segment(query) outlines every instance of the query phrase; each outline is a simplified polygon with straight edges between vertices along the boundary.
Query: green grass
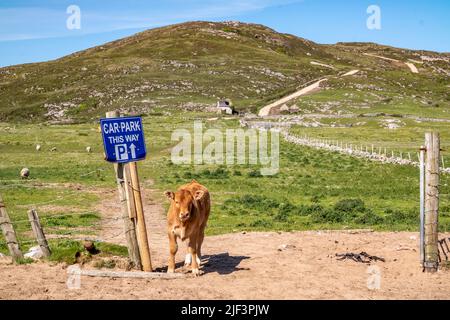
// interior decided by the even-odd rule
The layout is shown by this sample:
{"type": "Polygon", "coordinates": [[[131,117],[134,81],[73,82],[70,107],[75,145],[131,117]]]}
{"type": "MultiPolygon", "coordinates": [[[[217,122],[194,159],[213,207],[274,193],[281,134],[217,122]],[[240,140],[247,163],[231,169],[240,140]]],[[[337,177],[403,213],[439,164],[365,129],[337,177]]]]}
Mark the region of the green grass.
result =
{"type": "MultiPolygon", "coordinates": [[[[173,190],[192,179],[196,179],[210,189],[212,196],[212,211],[207,231],[209,235],[241,231],[338,229],[349,228],[373,228],[377,230],[418,230],[418,168],[406,166],[385,165],[331,152],[326,152],[282,142],[280,148],[280,172],[274,176],[260,176],[258,166],[246,165],[176,165],[170,162],[170,150],[177,142],[171,140],[172,129],[185,128],[193,131],[193,119],[203,119],[205,128],[234,128],[238,125],[237,120],[226,120],[206,121],[212,114],[188,112],[168,116],[156,113],[152,116],[143,118],[149,158],[139,163],[139,170],[142,183],[149,188],[151,179],[154,183],[151,187],[160,190],[160,197],[153,200],[168,205],[162,191],[169,189],[173,190]]],[[[36,206],[47,233],[58,234],[76,238],[78,234],[97,235],[99,228],[99,216],[95,209],[100,200],[92,190],[103,188],[115,188],[112,164],[104,162],[96,123],[88,124],[44,126],[16,124],[16,130],[6,130],[7,135],[0,135],[0,190],[25,249],[30,246],[31,233],[26,217],[27,210],[36,206]],[[16,177],[23,166],[31,168],[31,180],[21,180],[16,177]],[[57,151],[51,152],[45,149],[38,153],[34,148],[36,141],[50,146],[57,145],[57,151]],[[93,146],[93,152],[89,154],[84,150],[86,145],[93,146]]],[[[72,261],[81,244],[73,240],[51,240],[54,261],[72,261]]],[[[441,175],[441,198],[440,231],[450,231],[449,175],[441,175]]],[[[359,137],[369,143],[372,136],[383,138],[382,130],[373,125],[372,131],[359,137]]],[[[126,255],[126,248],[106,247],[102,249],[120,255],[126,255]]],[[[405,139],[413,132],[411,128],[400,135],[399,140],[405,139]]],[[[0,252],[6,252],[6,245],[0,240],[0,252]]],[[[1,124],[0,129],[4,132],[11,124],[1,124]]],[[[111,244],[97,244],[101,248],[111,244]]]]}
{"type": "MultiPolygon", "coordinates": [[[[207,186],[212,191],[213,207],[208,232],[214,234],[243,230],[299,230],[329,228],[339,228],[372,227],[378,230],[417,230],[416,219],[410,217],[418,217],[418,169],[409,166],[384,165],[343,155],[282,143],[280,173],[272,177],[259,176],[259,169],[252,166],[227,166],[207,165],[195,166],[170,164],[169,157],[170,140],[158,137],[165,146],[152,163],[145,161],[140,167],[144,172],[150,171],[159,190],[172,189],[194,178],[207,186]],[[345,199],[362,199],[367,210],[358,213],[358,217],[336,221],[332,218],[329,222],[326,217],[336,204],[345,199]],[[302,212],[315,205],[320,205],[324,218],[318,219],[311,214],[298,214],[299,207],[302,212]],[[240,202],[243,197],[251,197],[256,195],[263,198],[245,205],[240,202]],[[259,206],[266,201],[273,205],[272,209],[259,206]],[[296,208],[286,212],[290,208],[296,208]]],[[[442,218],[440,222],[442,230],[449,230],[449,221],[446,216],[448,209],[448,176],[442,176],[441,192],[442,218]]],[[[224,127],[232,127],[237,124],[232,121],[219,123],[224,127]]]]}
{"type": "MultiPolygon", "coordinates": [[[[83,247],[82,242],[66,239],[68,240],[53,240],[48,243],[52,251],[49,261],[60,262],[64,262],[68,264],[72,264],[76,262],[76,256],[77,252],[86,252],[83,247]]],[[[94,242],[95,246],[100,252],[98,253],[102,256],[128,256],[127,248],[122,246],[108,243],[98,242],[94,242]]]]}
{"type": "Polygon", "coordinates": [[[311,138],[332,141],[335,145],[339,140],[339,144],[351,144],[355,147],[371,150],[373,144],[375,152],[378,152],[380,147],[383,154],[386,147],[387,155],[390,155],[393,150],[398,157],[401,151],[406,158],[409,151],[413,160],[417,161],[417,154],[421,146],[425,143],[424,138],[426,132],[436,131],[440,133],[441,139],[442,153],[444,159],[448,158],[448,164],[450,164],[450,123],[435,122],[427,121],[418,122],[411,119],[400,119],[393,117],[386,117],[381,116],[377,117],[335,118],[321,119],[322,127],[307,127],[295,126],[291,129],[291,133],[300,136],[306,135],[311,138]],[[390,119],[401,121],[400,127],[396,129],[389,129],[383,126],[384,122],[390,119]]]}

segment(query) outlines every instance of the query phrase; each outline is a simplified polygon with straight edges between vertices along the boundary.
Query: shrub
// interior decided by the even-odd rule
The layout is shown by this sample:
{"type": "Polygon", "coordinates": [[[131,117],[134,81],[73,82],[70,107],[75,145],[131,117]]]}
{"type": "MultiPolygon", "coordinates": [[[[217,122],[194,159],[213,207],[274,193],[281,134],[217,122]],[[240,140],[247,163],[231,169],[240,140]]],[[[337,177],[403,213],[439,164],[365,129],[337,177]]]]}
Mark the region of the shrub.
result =
{"type": "Polygon", "coordinates": [[[364,202],[360,199],[345,199],[341,200],[335,204],[334,209],[335,210],[339,212],[363,212],[366,210],[364,202]]]}
{"type": "Polygon", "coordinates": [[[273,226],[273,223],[271,221],[259,219],[255,221],[250,224],[250,227],[259,227],[268,228],[273,226]]]}
{"type": "Polygon", "coordinates": [[[405,224],[413,224],[419,221],[419,213],[413,210],[413,211],[408,212],[397,210],[391,210],[389,209],[385,211],[386,215],[386,222],[392,224],[396,224],[400,223],[405,224]]]}
{"type": "Polygon", "coordinates": [[[183,175],[183,178],[186,179],[193,179],[193,177],[194,177],[192,173],[188,171],[189,172],[185,172],[183,175]]]}
{"type": "Polygon", "coordinates": [[[261,172],[260,174],[260,170],[253,170],[249,172],[248,172],[247,176],[253,178],[258,177],[262,177],[261,172]]]}
{"type": "Polygon", "coordinates": [[[335,210],[329,209],[323,209],[321,210],[317,210],[312,213],[311,216],[312,221],[314,222],[325,223],[323,222],[332,223],[337,223],[344,222],[344,217],[343,213],[335,210]]]}
{"type": "Polygon", "coordinates": [[[287,221],[289,217],[289,212],[287,211],[281,211],[281,210],[275,215],[274,220],[278,222],[287,222],[287,221]]]}
{"type": "Polygon", "coordinates": [[[314,204],[309,206],[303,205],[302,204],[299,208],[298,206],[297,214],[302,216],[306,216],[311,215],[317,212],[320,212],[324,210],[323,206],[322,206],[318,204],[314,204]]]}
{"type": "Polygon", "coordinates": [[[383,217],[380,216],[376,214],[371,210],[366,210],[362,215],[358,216],[355,220],[356,223],[367,225],[375,225],[382,224],[384,221],[383,217]]]}

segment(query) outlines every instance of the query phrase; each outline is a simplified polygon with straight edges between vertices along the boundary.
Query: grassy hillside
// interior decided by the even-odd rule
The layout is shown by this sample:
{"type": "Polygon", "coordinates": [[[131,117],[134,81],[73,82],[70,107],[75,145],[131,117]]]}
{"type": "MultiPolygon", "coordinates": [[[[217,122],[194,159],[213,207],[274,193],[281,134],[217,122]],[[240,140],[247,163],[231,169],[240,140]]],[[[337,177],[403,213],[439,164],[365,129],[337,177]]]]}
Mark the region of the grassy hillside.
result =
{"type": "MultiPolygon", "coordinates": [[[[448,84],[450,68],[448,54],[404,50],[372,44],[353,43],[332,45],[320,45],[291,35],[281,34],[264,26],[231,22],[222,23],[192,22],[150,30],[50,62],[14,66],[0,69],[0,121],[28,122],[53,121],[63,122],[95,120],[108,109],[121,109],[127,113],[150,114],[157,108],[176,108],[201,109],[212,105],[220,98],[230,98],[240,110],[253,111],[314,79],[325,76],[341,74],[353,69],[362,69],[362,73],[345,81],[331,81],[328,85],[337,97],[357,87],[363,91],[375,92],[377,96],[366,95],[342,99],[339,108],[352,109],[356,105],[367,104],[376,111],[405,112],[430,114],[435,112],[443,116],[448,116],[449,105],[448,84]],[[369,53],[403,61],[418,61],[419,74],[412,74],[404,64],[381,60],[363,53],[369,53]],[[397,107],[398,99],[405,99],[406,107],[397,107]],[[324,67],[310,62],[329,65],[334,68],[324,67]]],[[[317,96],[316,100],[307,101],[302,107],[306,110],[313,108],[320,102],[321,96],[317,96]]]]}

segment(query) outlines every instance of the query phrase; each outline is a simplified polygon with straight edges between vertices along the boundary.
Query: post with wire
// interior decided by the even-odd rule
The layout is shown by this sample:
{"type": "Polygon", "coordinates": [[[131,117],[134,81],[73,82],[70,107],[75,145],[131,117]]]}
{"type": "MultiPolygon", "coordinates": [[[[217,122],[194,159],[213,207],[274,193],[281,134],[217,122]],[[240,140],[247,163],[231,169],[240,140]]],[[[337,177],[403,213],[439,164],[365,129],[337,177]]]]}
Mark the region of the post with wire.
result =
{"type": "Polygon", "coordinates": [[[125,227],[130,258],[142,267],[143,270],[148,272],[152,271],[152,267],[143,207],[137,167],[137,162],[145,159],[147,153],[144,136],[142,120],[141,117],[119,117],[117,112],[107,113],[107,118],[100,120],[101,130],[102,134],[106,160],[115,164],[117,177],[121,176],[124,178],[120,182],[118,178],[119,193],[121,200],[126,200],[126,206],[123,205],[123,212],[128,212],[128,217],[125,218],[125,227]]]}
{"type": "Polygon", "coordinates": [[[23,258],[23,255],[18,242],[17,238],[16,233],[12,224],[1,195],[0,196],[0,227],[4,236],[10,253],[14,261],[18,262],[17,261],[23,258]]]}
{"type": "Polygon", "coordinates": [[[437,132],[425,133],[425,146],[420,149],[420,207],[420,250],[421,260],[424,271],[432,273],[438,270],[439,261],[438,238],[439,193],[440,157],[440,138],[437,132]]]}

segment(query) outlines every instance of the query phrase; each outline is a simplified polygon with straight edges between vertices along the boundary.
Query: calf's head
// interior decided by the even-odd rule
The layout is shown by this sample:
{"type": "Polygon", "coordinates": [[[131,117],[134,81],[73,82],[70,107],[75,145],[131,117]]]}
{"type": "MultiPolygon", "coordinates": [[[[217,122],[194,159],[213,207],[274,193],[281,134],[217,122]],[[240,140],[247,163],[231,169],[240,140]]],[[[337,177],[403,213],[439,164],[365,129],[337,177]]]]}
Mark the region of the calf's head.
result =
{"type": "Polygon", "coordinates": [[[178,190],[177,192],[167,191],[166,190],[165,194],[168,199],[173,202],[173,207],[180,221],[184,223],[190,219],[194,213],[194,208],[198,207],[198,202],[204,195],[204,191],[198,190],[192,193],[187,190],[178,190]]]}

